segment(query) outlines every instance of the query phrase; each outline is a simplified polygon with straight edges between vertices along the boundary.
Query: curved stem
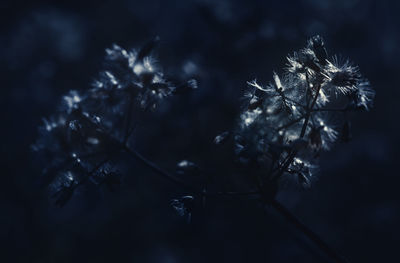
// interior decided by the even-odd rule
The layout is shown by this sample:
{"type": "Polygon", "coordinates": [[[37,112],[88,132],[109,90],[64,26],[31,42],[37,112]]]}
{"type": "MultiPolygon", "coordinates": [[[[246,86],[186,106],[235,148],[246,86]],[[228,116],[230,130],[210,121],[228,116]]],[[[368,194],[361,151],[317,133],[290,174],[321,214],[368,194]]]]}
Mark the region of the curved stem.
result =
{"type": "Polygon", "coordinates": [[[285,207],[280,203],[276,200],[272,200],[271,206],[283,216],[292,224],[304,234],[312,241],[333,260],[340,263],[348,263],[349,261],[340,255],[334,250],[314,232],[304,224],[296,217],[285,207]]]}
{"type": "Polygon", "coordinates": [[[210,193],[204,192],[186,183],[178,178],[174,176],[162,169],[154,163],[146,158],[137,151],[133,150],[126,146],[124,146],[123,149],[126,152],[132,157],[139,161],[145,165],[158,175],[179,186],[184,187],[191,190],[195,195],[210,197],[233,196],[243,196],[258,195],[261,193],[258,191],[234,192],[220,192],[210,193]]]}
{"type": "MultiPolygon", "coordinates": [[[[196,194],[202,196],[211,197],[234,196],[242,196],[261,195],[260,191],[236,192],[225,192],[207,193],[199,190],[194,187],[189,185],[175,177],[170,174],[159,167],[154,163],[146,158],[136,151],[133,150],[126,146],[123,146],[123,150],[127,152],[131,156],[152,170],[152,171],[179,186],[188,188],[192,190],[196,194]]],[[[320,249],[336,262],[343,263],[348,263],[348,261],[341,256],[336,252],[314,232],[309,228],[301,222],[287,209],[280,203],[274,199],[269,203],[274,209],[288,220],[292,224],[312,241],[316,244],[319,249],[320,249]]]]}
{"type": "Polygon", "coordinates": [[[197,194],[202,192],[187,184],[186,183],[165,171],[149,160],[147,159],[138,152],[134,150],[133,150],[128,147],[124,145],[122,149],[132,157],[139,161],[143,164],[145,165],[152,170],[152,171],[179,186],[188,188],[196,192],[197,194]]]}

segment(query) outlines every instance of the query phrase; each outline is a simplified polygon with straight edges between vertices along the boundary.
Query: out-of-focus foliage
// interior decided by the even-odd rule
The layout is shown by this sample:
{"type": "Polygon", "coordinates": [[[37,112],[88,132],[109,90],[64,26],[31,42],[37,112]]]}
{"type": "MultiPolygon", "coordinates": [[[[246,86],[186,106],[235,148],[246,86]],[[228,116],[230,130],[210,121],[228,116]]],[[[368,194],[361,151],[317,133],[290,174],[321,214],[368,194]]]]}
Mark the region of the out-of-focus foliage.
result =
{"type": "Polygon", "coordinates": [[[116,45],[106,50],[105,65],[105,70],[101,72],[90,89],[81,91],[72,90],[64,97],[57,113],[48,119],[43,119],[43,124],[40,128],[40,137],[33,148],[41,153],[47,160],[47,166],[45,171],[44,184],[50,184],[50,188],[56,198],[56,204],[63,206],[71,197],[75,189],[80,185],[88,183],[99,185],[103,184],[112,190],[119,181],[119,176],[110,167],[110,163],[116,154],[127,145],[138,122],[141,111],[155,110],[160,100],[171,95],[184,93],[198,87],[195,80],[191,79],[183,83],[178,83],[165,77],[160,68],[156,65],[155,60],[151,53],[159,40],[157,38],[144,45],[141,49],[128,51],[116,45]]]}

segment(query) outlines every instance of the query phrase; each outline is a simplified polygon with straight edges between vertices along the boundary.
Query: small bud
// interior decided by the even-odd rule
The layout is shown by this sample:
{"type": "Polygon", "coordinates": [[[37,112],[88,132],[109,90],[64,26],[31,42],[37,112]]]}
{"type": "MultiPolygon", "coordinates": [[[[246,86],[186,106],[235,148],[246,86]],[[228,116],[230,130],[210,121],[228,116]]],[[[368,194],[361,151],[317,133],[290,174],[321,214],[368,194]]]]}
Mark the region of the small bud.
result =
{"type": "Polygon", "coordinates": [[[185,175],[197,176],[200,175],[200,168],[194,163],[187,160],[183,160],[177,163],[176,173],[178,174],[185,175]]]}
{"type": "Polygon", "coordinates": [[[217,145],[222,145],[228,141],[230,136],[230,132],[228,131],[226,131],[222,133],[215,137],[214,142],[217,145]]]}
{"type": "Polygon", "coordinates": [[[321,65],[325,65],[326,64],[326,60],[328,57],[327,51],[326,51],[324,43],[322,38],[318,35],[313,37],[309,40],[308,46],[309,44],[309,48],[313,50],[316,57],[321,65]]]}

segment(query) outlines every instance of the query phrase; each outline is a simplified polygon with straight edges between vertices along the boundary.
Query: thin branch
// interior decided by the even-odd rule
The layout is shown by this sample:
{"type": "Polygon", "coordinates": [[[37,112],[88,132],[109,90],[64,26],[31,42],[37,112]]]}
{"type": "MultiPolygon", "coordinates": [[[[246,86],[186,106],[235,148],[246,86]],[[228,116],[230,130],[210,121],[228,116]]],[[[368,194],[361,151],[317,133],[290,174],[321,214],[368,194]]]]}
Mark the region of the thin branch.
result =
{"type": "Polygon", "coordinates": [[[283,216],[292,224],[312,241],[334,261],[340,263],[349,263],[349,261],[339,254],[334,250],[314,232],[304,224],[296,217],[285,207],[280,203],[276,200],[272,200],[270,205],[283,216]]]}
{"type": "MultiPolygon", "coordinates": [[[[317,98],[318,98],[321,85],[318,85],[317,89],[310,106],[307,108],[307,112],[305,118],[300,134],[299,138],[301,139],[304,137],[309,120],[311,113],[311,111],[315,105],[317,98]]],[[[282,176],[292,162],[297,153],[297,150],[292,150],[289,155],[289,156],[284,164],[279,171],[276,176],[273,177],[273,180],[276,180],[282,176]]]]}
{"type": "Polygon", "coordinates": [[[140,162],[145,165],[152,170],[152,171],[168,180],[173,183],[179,186],[191,189],[192,190],[197,194],[201,195],[202,191],[199,190],[194,188],[194,187],[187,184],[174,176],[163,170],[154,163],[151,161],[147,159],[138,152],[128,147],[123,145],[122,149],[132,157],[140,162]]]}
{"type": "MultiPolygon", "coordinates": [[[[195,191],[195,194],[202,196],[210,197],[214,197],[233,196],[231,197],[261,195],[260,191],[234,192],[225,192],[207,193],[198,190],[175,177],[170,174],[159,167],[154,163],[147,159],[139,153],[125,146],[124,149],[128,154],[152,170],[152,171],[179,186],[183,187],[190,188],[195,191]]],[[[283,216],[292,224],[311,240],[323,251],[329,256],[336,262],[343,263],[347,263],[349,262],[337,253],[325,242],[314,232],[309,228],[298,220],[294,215],[281,204],[277,200],[273,199],[270,204],[273,208],[283,216]]]]}
{"type": "Polygon", "coordinates": [[[184,187],[191,190],[195,195],[210,197],[234,196],[245,196],[258,195],[261,193],[258,191],[236,192],[224,192],[206,193],[186,183],[178,178],[174,176],[162,169],[154,163],[146,158],[138,152],[129,148],[125,146],[123,149],[126,152],[132,157],[139,161],[143,164],[149,168],[158,175],[179,186],[184,187]]]}
{"type": "Polygon", "coordinates": [[[317,99],[319,95],[319,90],[320,92],[321,85],[318,85],[316,92],[316,93],[310,106],[307,110],[306,117],[300,134],[300,138],[303,138],[305,134],[305,133],[308,123],[309,118],[311,114],[312,109],[313,109],[317,99]]]}

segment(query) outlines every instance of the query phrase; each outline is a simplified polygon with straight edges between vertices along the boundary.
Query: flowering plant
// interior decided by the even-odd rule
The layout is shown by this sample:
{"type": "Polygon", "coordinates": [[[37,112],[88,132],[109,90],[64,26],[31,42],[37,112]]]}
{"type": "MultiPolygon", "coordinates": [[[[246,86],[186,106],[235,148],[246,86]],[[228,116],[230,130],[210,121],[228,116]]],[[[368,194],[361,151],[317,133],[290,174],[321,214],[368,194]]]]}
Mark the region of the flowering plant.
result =
{"type": "Polygon", "coordinates": [[[307,47],[295,53],[287,58],[288,64],[282,78],[273,72],[273,83],[262,87],[255,80],[248,83],[251,88],[246,95],[247,100],[236,135],[236,150],[242,161],[247,162],[252,158],[261,164],[269,166],[269,172],[261,179],[261,183],[271,184],[284,177],[295,177],[302,186],[308,187],[318,167],[317,163],[320,152],[329,150],[336,141],[348,141],[350,134],[350,124],[347,118],[347,111],[370,110],[375,94],[368,81],[361,76],[358,67],[351,65],[349,61],[339,62],[336,56],[329,58],[323,41],[320,36],[315,36],[308,41],[307,47]]]}
{"type": "Polygon", "coordinates": [[[152,52],[158,41],[157,37],[138,50],[128,51],[116,45],[106,50],[105,67],[90,89],[82,91],[71,91],[63,97],[63,102],[58,112],[49,119],[44,119],[44,125],[39,128],[41,136],[33,147],[49,160],[42,180],[50,189],[57,205],[64,206],[79,187],[85,185],[105,186],[112,191],[122,182],[117,163],[121,154],[127,154],[144,164],[154,172],[183,187],[192,194],[172,200],[171,204],[179,214],[190,219],[198,196],[204,205],[207,198],[255,196],[265,204],[272,205],[335,259],[342,260],[323,241],[274,199],[282,181],[295,179],[301,186],[309,187],[318,169],[318,158],[321,152],[329,150],[336,141],[347,141],[350,137],[349,111],[367,110],[371,108],[375,94],[368,81],[361,76],[359,69],[348,61],[341,61],[335,57],[329,57],[321,37],[315,36],[309,40],[306,47],[288,57],[288,63],[282,76],[274,72],[272,84],[260,85],[254,80],[249,82],[242,111],[235,129],[216,136],[214,141],[216,145],[230,144],[236,160],[243,168],[240,174],[251,181],[239,191],[212,191],[204,169],[192,162],[184,160],[178,162],[176,174],[168,173],[136,151],[131,144],[132,135],[143,111],[154,111],[164,98],[190,91],[197,88],[197,82],[193,79],[178,82],[166,76],[156,64],[152,52]],[[188,184],[181,176],[188,174],[195,174],[205,177],[206,184],[200,185],[188,184]]]}

